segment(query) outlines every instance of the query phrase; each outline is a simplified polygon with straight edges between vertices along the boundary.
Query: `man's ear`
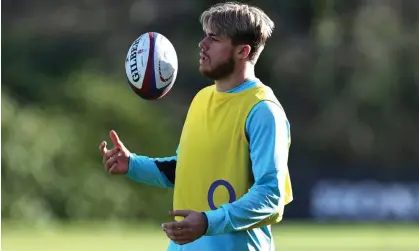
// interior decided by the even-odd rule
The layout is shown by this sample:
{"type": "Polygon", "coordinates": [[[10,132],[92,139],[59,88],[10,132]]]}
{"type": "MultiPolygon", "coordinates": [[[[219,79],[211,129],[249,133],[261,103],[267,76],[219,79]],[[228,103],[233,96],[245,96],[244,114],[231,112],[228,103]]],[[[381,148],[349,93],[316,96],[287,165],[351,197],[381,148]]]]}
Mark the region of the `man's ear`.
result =
{"type": "Polygon", "coordinates": [[[251,51],[251,47],[248,45],[242,45],[238,46],[238,51],[237,55],[239,59],[245,59],[249,57],[251,51]]]}

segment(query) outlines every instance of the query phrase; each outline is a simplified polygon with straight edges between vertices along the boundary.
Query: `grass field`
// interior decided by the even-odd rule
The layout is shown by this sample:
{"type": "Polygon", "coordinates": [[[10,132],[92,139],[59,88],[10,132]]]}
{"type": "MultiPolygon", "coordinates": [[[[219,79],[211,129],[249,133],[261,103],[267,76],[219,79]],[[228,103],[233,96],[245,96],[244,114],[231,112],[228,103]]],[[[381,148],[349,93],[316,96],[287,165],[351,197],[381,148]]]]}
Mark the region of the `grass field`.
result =
{"type": "MultiPolygon", "coordinates": [[[[157,224],[146,224],[142,223],[132,224],[72,224],[33,228],[18,225],[10,223],[2,223],[2,236],[1,251],[8,251],[126,251],[157,251],[166,250],[168,240],[157,224]]],[[[336,251],[340,250],[367,251],[419,251],[419,225],[358,225],[336,224],[332,225],[322,224],[311,224],[285,223],[274,227],[275,240],[278,251],[336,251]]]]}

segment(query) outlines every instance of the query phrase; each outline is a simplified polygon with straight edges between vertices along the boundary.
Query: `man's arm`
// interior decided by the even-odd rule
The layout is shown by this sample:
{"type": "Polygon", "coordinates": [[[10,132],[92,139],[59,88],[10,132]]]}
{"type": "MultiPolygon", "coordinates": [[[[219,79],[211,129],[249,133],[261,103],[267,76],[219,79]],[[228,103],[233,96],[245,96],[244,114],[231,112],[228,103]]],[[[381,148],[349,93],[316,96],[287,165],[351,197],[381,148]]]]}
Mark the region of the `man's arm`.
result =
{"type": "Polygon", "coordinates": [[[204,212],[208,220],[208,226],[206,235],[214,235],[249,229],[266,225],[272,224],[275,215],[281,212],[284,206],[283,197],[284,190],[288,168],[288,152],[290,135],[289,124],[284,112],[281,107],[271,102],[264,101],[257,104],[252,110],[246,122],[246,131],[248,135],[250,147],[250,155],[252,163],[252,169],[255,181],[248,193],[238,200],[232,203],[222,205],[216,210],[204,212]]]}
{"type": "Polygon", "coordinates": [[[126,176],[135,181],[149,185],[167,188],[173,188],[175,181],[175,172],[177,160],[177,155],[171,157],[163,158],[151,158],[146,156],[142,156],[134,154],[130,154],[129,167],[126,176]]]}

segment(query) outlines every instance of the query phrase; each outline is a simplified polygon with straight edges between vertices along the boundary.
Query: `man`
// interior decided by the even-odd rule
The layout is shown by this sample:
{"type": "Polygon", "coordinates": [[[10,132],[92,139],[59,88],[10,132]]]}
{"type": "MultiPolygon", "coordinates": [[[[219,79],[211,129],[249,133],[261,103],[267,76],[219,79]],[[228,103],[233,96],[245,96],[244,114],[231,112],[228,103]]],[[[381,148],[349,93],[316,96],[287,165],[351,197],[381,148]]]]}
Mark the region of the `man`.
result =
{"type": "Polygon", "coordinates": [[[279,222],[282,218],[284,206],[292,201],[292,189],[287,165],[290,142],[290,132],[288,120],[280,104],[271,90],[255,77],[254,68],[258,58],[273,30],[274,24],[262,10],[248,5],[236,3],[221,3],[213,6],[202,14],[200,19],[205,35],[199,45],[201,49],[199,70],[205,76],[213,80],[214,84],[201,90],[192,101],[184,126],[176,156],[166,158],[151,158],[130,153],[113,130],[110,135],[115,147],[108,151],[106,142],[101,143],[100,148],[106,170],[113,174],[124,174],[135,181],[156,186],[174,188],[173,210],[169,213],[174,216],[175,221],[161,224],[167,236],[171,239],[168,250],[231,251],[257,250],[270,251],[275,250],[270,224],[279,222]]]}

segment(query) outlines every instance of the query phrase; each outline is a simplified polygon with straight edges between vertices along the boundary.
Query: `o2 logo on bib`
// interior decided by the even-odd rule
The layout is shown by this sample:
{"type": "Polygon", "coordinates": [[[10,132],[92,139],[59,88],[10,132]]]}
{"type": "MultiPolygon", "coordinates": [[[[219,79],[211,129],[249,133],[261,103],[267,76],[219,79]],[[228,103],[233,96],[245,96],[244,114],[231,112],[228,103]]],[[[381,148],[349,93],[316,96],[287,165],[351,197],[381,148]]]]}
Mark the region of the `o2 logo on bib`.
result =
{"type": "Polygon", "coordinates": [[[216,180],[216,181],[212,183],[208,191],[208,202],[209,206],[212,210],[216,210],[217,208],[214,203],[214,193],[216,189],[220,186],[224,186],[227,190],[229,195],[229,203],[231,203],[235,201],[236,199],[236,195],[233,186],[228,182],[224,180],[216,180]]]}

